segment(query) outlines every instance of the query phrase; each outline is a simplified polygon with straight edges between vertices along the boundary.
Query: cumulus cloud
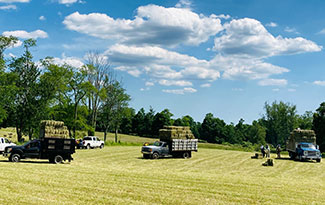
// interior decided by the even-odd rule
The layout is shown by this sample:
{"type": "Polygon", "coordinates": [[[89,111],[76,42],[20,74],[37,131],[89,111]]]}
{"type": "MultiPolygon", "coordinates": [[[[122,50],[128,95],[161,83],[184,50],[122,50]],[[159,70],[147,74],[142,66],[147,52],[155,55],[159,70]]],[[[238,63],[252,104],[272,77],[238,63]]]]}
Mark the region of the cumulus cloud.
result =
{"type": "Polygon", "coordinates": [[[180,80],[170,80],[162,79],[164,80],[159,80],[159,84],[161,85],[168,86],[192,86],[192,83],[190,81],[180,80]]]}
{"type": "Polygon", "coordinates": [[[60,4],[63,4],[68,6],[75,3],[86,3],[84,1],[80,0],[58,0],[59,5],[60,4]]]}
{"type": "Polygon", "coordinates": [[[278,55],[289,55],[302,53],[307,52],[314,52],[321,51],[322,47],[311,41],[301,37],[293,38],[284,38],[280,36],[275,37],[267,31],[263,25],[257,20],[248,18],[233,20],[231,22],[224,25],[226,32],[226,34],[219,37],[215,38],[214,50],[226,55],[235,55],[258,58],[263,58],[278,55]]]}
{"type": "Polygon", "coordinates": [[[6,31],[2,33],[2,35],[7,36],[14,36],[20,38],[26,39],[31,38],[35,39],[40,38],[48,38],[48,34],[45,32],[41,30],[36,30],[32,32],[28,32],[23,30],[17,30],[15,31],[6,31]]]}
{"type": "Polygon", "coordinates": [[[295,28],[286,27],[284,30],[284,31],[289,33],[300,34],[295,28]]]}
{"type": "Polygon", "coordinates": [[[287,85],[287,80],[283,79],[262,79],[264,80],[260,80],[258,83],[259,85],[264,86],[283,86],[287,85]]]}
{"type": "Polygon", "coordinates": [[[188,0],[181,0],[174,6],[177,8],[190,8],[192,4],[192,2],[188,0]]]}
{"type": "Polygon", "coordinates": [[[61,58],[57,58],[57,57],[52,59],[52,62],[55,64],[60,65],[64,65],[66,64],[76,68],[81,68],[84,64],[82,60],[82,59],[75,57],[68,57],[64,55],[66,54],[62,54],[62,57],[61,58]]]}
{"type": "Polygon", "coordinates": [[[314,81],[313,84],[321,86],[325,86],[325,81],[314,81]]]}
{"type": "Polygon", "coordinates": [[[193,93],[197,92],[197,90],[193,88],[189,87],[185,87],[187,88],[179,89],[166,89],[162,90],[163,92],[168,93],[174,94],[183,95],[187,93],[193,93]]]}
{"type": "Polygon", "coordinates": [[[263,79],[268,78],[273,75],[276,75],[284,73],[289,72],[289,69],[271,64],[267,63],[260,59],[250,58],[241,58],[237,56],[230,56],[216,55],[214,59],[210,62],[212,67],[213,66],[223,72],[222,77],[226,79],[237,80],[246,80],[244,79],[252,80],[263,79]]]}
{"type": "Polygon", "coordinates": [[[0,3],[26,3],[30,2],[30,0],[0,0],[0,3]]]}
{"type": "Polygon", "coordinates": [[[4,6],[0,6],[0,10],[15,10],[18,8],[14,5],[8,5],[4,6]]]}
{"type": "Polygon", "coordinates": [[[316,34],[321,34],[321,35],[325,34],[325,28],[323,29],[316,34]]]}
{"type": "Polygon", "coordinates": [[[210,36],[214,36],[219,32],[223,30],[220,19],[219,19],[214,15],[209,16],[199,15],[186,8],[174,8],[176,7],[167,8],[155,5],[149,5],[145,6],[137,7],[135,18],[133,19],[115,19],[105,14],[99,13],[81,14],[78,12],[73,13],[65,18],[63,22],[68,29],[103,39],[114,39],[122,43],[126,43],[136,45],[156,45],[173,46],[181,44],[192,45],[198,45],[208,40],[210,36]]]}
{"type": "Polygon", "coordinates": [[[149,87],[154,86],[154,83],[149,81],[145,83],[145,86],[149,87]]]}
{"type": "Polygon", "coordinates": [[[150,46],[140,47],[117,44],[109,48],[105,53],[116,68],[114,69],[125,71],[137,77],[142,74],[146,74],[154,78],[161,80],[167,80],[165,81],[160,81],[160,84],[165,85],[171,84],[173,82],[173,85],[186,86],[190,85],[186,79],[197,79],[213,81],[220,77],[219,71],[210,68],[210,63],[205,60],[201,60],[194,57],[167,50],[156,46],[150,46]],[[170,80],[179,80],[174,82],[170,80]]]}
{"type": "Polygon", "coordinates": [[[275,24],[277,23],[271,22],[265,25],[268,27],[277,27],[279,25],[275,24]]]}

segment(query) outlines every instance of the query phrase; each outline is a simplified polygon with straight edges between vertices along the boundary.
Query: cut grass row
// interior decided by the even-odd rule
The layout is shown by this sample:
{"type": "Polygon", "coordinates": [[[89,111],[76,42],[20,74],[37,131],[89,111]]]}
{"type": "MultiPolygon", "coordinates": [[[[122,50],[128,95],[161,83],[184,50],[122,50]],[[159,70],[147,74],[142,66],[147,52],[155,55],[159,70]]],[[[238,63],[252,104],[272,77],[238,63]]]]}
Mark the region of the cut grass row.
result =
{"type": "Polygon", "coordinates": [[[2,186],[0,190],[0,204],[119,204],[263,204],[325,204],[325,182],[324,163],[298,162],[287,160],[275,160],[275,167],[269,167],[261,166],[263,159],[250,159],[252,153],[235,151],[202,148],[189,159],[173,159],[145,160],[141,158],[140,147],[132,146],[113,146],[102,149],[84,150],[78,150],[74,155],[75,160],[71,163],[57,165],[49,164],[45,161],[28,160],[23,163],[9,163],[4,157],[0,162],[2,169],[0,179],[2,186]]]}

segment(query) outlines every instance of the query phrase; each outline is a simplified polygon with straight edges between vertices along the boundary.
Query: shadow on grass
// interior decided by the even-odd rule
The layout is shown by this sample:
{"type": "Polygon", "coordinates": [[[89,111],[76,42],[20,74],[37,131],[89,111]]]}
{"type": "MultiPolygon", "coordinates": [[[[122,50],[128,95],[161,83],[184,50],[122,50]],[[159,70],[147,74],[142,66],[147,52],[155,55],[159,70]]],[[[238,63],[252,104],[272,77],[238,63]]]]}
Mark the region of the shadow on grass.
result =
{"type": "Polygon", "coordinates": [[[298,159],[294,159],[294,160],[289,157],[285,158],[275,158],[275,160],[285,160],[290,161],[288,160],[302,163],[319,163],[313,160],[307,160],[299,161],[298,159]]]}
{"type": "MultiPolygon", "coordinates": [[[[16,163],[18,163],[34,164],[53,164],[48,162],[50,161],[30,161],[26,160],[28,161],[22,160],[16,163]]],[[[11,162],[8,160],[0,160],[0,163],[13,163],[15,162],[11,162]]]]}

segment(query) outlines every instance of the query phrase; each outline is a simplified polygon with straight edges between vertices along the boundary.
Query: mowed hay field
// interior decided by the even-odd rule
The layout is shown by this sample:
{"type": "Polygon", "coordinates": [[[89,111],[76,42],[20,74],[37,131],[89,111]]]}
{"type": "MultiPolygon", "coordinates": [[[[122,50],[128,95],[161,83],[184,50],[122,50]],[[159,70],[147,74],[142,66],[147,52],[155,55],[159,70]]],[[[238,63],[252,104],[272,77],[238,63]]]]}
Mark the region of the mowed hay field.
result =
{"type": "Polygon", "coordinates": [[[0,178],[1,187],[0,192],[0,204],[325,204],[325,163],[299,162],[287,160],[275,160],[275,167],[265,167],[261,166],[263,159],[249,159],[253,153],[212,149],[201,149],[190,159],[173,159],[143,160],[140,151],[140,147],[134,146],[113,146],[102,149],[78,150],[74,155],[75,160],[69,163],[55,165],[43,160],[25,160],[19,163],[9,163],[6,158],[0,158],[1,173],[0,178]]]}

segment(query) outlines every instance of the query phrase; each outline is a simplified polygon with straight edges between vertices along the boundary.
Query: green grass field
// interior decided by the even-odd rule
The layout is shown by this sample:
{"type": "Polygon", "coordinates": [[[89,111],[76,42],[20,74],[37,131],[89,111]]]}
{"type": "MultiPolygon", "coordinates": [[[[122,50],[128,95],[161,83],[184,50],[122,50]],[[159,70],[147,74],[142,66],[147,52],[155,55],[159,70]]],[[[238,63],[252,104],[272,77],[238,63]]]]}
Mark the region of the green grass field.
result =
{"type": "Polygon", "coordinates": [[[103,149],[79,150],[73,155],[75,160],[69,163],[55,165],[43,160],[24,160],[19,163],[9,163],[6,158],[0,157],[0,164],[1,168],[0,181],[2,186],[0,190],[0,204],[325,204],[325,163],[297,162],[289,160],[275,160],[275,167],[262,167],[263,159],[249,159],[253,153],[245,152],[202,148],[189,159],[173,159],[143,160],[138,146],[110,146],[103,149]]]}

